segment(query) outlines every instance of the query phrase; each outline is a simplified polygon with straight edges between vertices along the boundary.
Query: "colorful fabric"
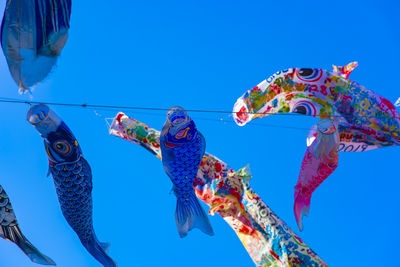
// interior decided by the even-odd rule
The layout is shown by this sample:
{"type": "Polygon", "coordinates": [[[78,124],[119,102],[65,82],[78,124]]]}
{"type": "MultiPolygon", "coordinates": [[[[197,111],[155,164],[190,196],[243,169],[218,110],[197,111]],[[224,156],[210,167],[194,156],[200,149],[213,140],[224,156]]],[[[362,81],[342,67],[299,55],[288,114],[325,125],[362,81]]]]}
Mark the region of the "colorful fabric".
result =
{"type": "Polygon", "coordinates": [[[46,105],[35,105],[28,111],[27,118],[28,122],[32,124],[40,134],[43,139],[49,162],[49,171],[52,175],[63,216],[78,236],[82,244],[93,257],[105,266],[110,267],[118,266],[107,254],[109,244],[99,242],[94,231],[93,226],[92,211],[93,207],[91,194],[92,190],[92,175],[90,166],[83,156],[81,149],[77,141],[72,132],[64,122],[46,105]]]}
{"type": "MultiPolygon", "coordinates": [[[[256,266],[327,266],[321,258],[317,255],[273,212],[251,188],[249,184],[251,174],[248,166],[236,171],[232,169],[225,163],[216,157],[206,152],[202,160],[193,184],[197,197],[210,206],[209,214],[217,213],[231,226],[242,242],[256,266]]],[[[114,135],[142,146],[161,160],[160,141],[160,132],[120,112],[114,119],[110,128],[110,134],[114,135]]]]}
{"type": "Polygon", "coordinates": [[[31,87],[42,81],[49,73],[55,64],[68,38],[68,34],[71,11],[71,0],[7,0],[5,11],[2,23],[0,36],[2,48],[8,64],[8,66],[14,80],[20,88],[20,92],[26,92],[31,87]]]}
{"type": "Polygon", "coordinates": [[[206,213],[201,206],[196,196],[192,185],[198,171],[202,159],[205,152],[206,144],[205,139],[202,134],[198,131],[193,121],[181,107],[172,107],[167,114],[167,119],[162,129],[160,137],[160,143],[163,167],[173,184],[173,190],[177,198],[177,203],[175,215],[176,223],[180,237],[185,237],[192,228],[197,228],[209,235],[213,235],[214,233],[206,213]]]}
{"type": "Polygon", "coordinates": [[[304,156],[297,185],[295,187],[295,195],[294,214],[299,228],[302,232],[303,227],[302,218],[304,215],[308,216],[311,198],[313,192],[336,168],[338,163],[338,152],[336,151],[339,143],[339,134],[336,123],[333,121],[328,119],[324,119],[319,122],[317,128],[317,135],[310,137],[314,140],[308,140],[309,145],[304,156]]]}
{"type": "MultiPolygon", "coordinates": [[[[304,158],[299,180],[303,187],[302,191],[311,195],[315,188],[337,167],[336,152],[357,152],[361,152],[378,148],[391,146],[400,145],[400,116],[391,102],[347,78],[351,71],[356,67],[358,63],[354,62],[344,67],[335,67],[333,72],[320,69],[295,68],[279,71],[250,90],[240,97],[235,104],[233,111],[235,120],[238,125],[242,126],[254,119],[277,113],[297,113],[310,116],[318,117],[322,119],[330,118],[335,125],[339,135],[338,143],[334,146],[335,152],[324,150],[324,161],[311,156],[308,148],[304,158]],[[313,181],[310,188],[305,181],[313,181]],[[323,170],[316,167],[325,165],[323,170]]],[[[309,199],[298,200],[304,204],[295,203],[295,210],[296,218],[299,219],[299,213],[308,214],[307,203],[309,199]]],[[[308,139],[309,146],[315,138],[322,140],[323,136],[313,126],[308,139]]],[[[295,196],[299,194],[300,187],[296,186],[295,196]]],[[[312,145],[318,147],[323,151],[324,145],[312,145]]],[[[301,229],[301,221],[297,220],[301,229]]]]}
{"type": "Polygon", "coordinates": [[[8,196],[0,184],[0,237],[4,239],[8,240],[16,244],[33,262],[44,265],[56,265],[54,261],[48,257],[44,255],[36,248],[32,245],[29,241],[22,233],[20,229],[13,209],[10,200],[8,196]]]}

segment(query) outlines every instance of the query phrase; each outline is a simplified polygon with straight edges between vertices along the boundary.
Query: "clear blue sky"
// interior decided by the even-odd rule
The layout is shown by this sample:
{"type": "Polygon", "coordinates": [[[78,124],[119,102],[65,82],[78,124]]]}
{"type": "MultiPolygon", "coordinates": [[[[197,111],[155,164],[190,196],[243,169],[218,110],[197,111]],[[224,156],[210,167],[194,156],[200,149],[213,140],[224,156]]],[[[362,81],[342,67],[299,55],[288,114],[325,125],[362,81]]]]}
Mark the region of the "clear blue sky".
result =
{"type": "MultiPolygon", "coordinates": [[[[349,77],[393,102],[400,96],[398,64],[400,60],[400,4],[396,1],[168,1],[98,1],[73,1],[70,37],[56,67],[46,80],[35,88],[33,100],[114,105],[124,105],[167,108],[176,105],[189,109],[231,110],[237,98],[274,72],[289,67],[314,67],[331,69],[331,64],[342,65],[357,59],[359,66],[349,77]]],[[[217,215],[210,218],[216,236],[209,237],[194,229],[185,239],[179,238],[174,221],[175,197],[170,192],[171,182],[164,172],[160,161],[141,147],[109,135],[103,119],[90,110],[62,107],[53,107],[75,134],[93,171],[94,224],[99,240],[111,242],[110,255],[122,266],[254,266],[242,244],[226,223],[217,215]]],[[[360,153],[340,153],[339,168],[314,192],[309,216],[304,221],[305,229],[300,235],[330,266],[398,266],[399,214],[399,146],[360,153]]],[[[9,194],[23,232],[41,251],[52,258],[61,267],[100,266],[85,250],[62,216],[58,204],[52,179],[46,177],[48,163],[40,136],[26,120],[27,105],[0,104],[0,157],[1,183],[9,194]]],[[[268,205],[293,229],[298,232],[293,213],[293,194],[306,144],[307,130],[272,127],[278,125],[309,129],[318,120],[298,117],[268,117],[257,120],[242,128],[235,125],[231,117],[221,114],[191,114],[207,142],[207,150],[238,170],[249,162],[253,173],[252,186],[268,205]]],[[[0,239],[0,266],[36,266],[12,243],[0,239]]],[[[0,96],[25,99],[29,96],[19,96],[2,54],[0,58],[0,96]]],[[[124,112],[160,130],[165,119],[165,112],[124,112]]],[[[97,110],[106,117],[113,117],[117,112],[97,110]]],[[[0,9],[4,9],[5,1],[0,1],[0,9]]]]}

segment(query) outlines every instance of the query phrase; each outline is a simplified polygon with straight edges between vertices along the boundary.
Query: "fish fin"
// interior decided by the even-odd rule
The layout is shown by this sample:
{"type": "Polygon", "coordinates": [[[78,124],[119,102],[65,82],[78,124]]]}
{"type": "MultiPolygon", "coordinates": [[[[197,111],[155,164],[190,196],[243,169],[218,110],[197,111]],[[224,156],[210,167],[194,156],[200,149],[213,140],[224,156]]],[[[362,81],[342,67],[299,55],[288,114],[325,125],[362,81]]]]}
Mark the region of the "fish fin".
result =
{"type": "Polygon", "coordinates": [[[213,229],[207,216],[204,210],[201,206],[194,192],[193,192],[185,199],[178,197],[176,210],[175,215],[176,223],[180,237],[185,237],[188,233],[188,232],[194,228],[198,228],[203,232],[211,236],[214,235],[213,229]]]}
{"type": "Polygon", "coordinates": [[[38,249],[34,247],[22,233],[18,225],[12,226],[6,226],[0,227],[0,236],[4,237],[5,239],[9,240],[14,243],[30,258],[32,262],[44,265],[57,265],[54,261],[48,257],[42,254],[38,249]]]}
{"type": "Polygon", "coordinates": [[[356,62],[352,62],[343,67],[341,66],[339,66],[333,65],[333,71],[337,73],[338,75],[347,79],[352,71],[358,66],[358,62],[354,61],[356,62]]]}
{"type": "Polygon", "coordinates": [[[173,184],[173,186],[169,192],[169,194],[175,193],[174,194],[176,195],[175,191],[175,187],[173,184]]]}
{"type": "Polygon", "coordinates": [[[295,217],[299,230],[302,231],[303,229],[303,225],[302,220],[303,216],[308,216],[309,212],[310,205],[311,195],[307,197],[303,194],[296,190],[295,192],[295,196],[294,211],[295,217]]]}
{"type": "Polygon", "coordinates": [[[91,255],[105,267],[116,267],[117,265],[115,261],[109,256],[107,255],[106,250],[108,250],[108,248],[110,244],[98,242],[96,238],[93,238],[88,241],[82,243],[91,255]]]}
{"type": "Polygon", "coordinates": [[[227,174],[230,176],[238,176],[244,180],[247,184],[252,177],[252,173],[250,169],[250,164],[247,164],[246,166],[240,169],[232,174],[227,174]]]}
{"type": "Polygon", "coordinates": [[[107,253],[109,252],[110,244],[111,243],[105,242],[99,242],[101,247],[102,247],[103,250],[107,253]]]}
{"type": "Polygon", "coordinates": [[[317,125],[313,125],[308,134],[308,136],[306,140],[307,146],[307,147],[311,146],[314,141],[316,138],[318,133],[317,129],[317,125]]]}
{"type": "Polygon", "coordinates": [[[395,103],[394,106],[396,107],[400,107],[400,98],[398,98],[395,103]]]}

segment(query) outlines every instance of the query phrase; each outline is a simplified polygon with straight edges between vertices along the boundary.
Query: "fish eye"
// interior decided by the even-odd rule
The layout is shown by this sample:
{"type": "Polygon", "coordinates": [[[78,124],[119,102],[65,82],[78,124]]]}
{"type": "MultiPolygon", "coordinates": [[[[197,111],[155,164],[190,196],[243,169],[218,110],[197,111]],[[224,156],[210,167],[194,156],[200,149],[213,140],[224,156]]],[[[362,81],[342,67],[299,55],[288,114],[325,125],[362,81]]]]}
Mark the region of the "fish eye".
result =
{"type": "Polygon", "coordinates": [[[71,149],[70,150],[70,146],[67,142],[63,141],[59,141],[55,142],[53,146],[55,150],[63,154],[67,154],[69,153],[71,149]]]}
{"type": "Polygon", "coordinates": [[[298,106],[292,111],[295,113],[303,114],[305,115],[307,114],[307,110],[305,106],[298,106]]]}
{"type": "Polygon", "coordinates": [[[299,73],[299,75],[303,77],[307,77],[311,76],[314,72],[314,70],[312,69],[307,68],[304,68],[300,69],[298,73],[299,73]]]}
{"type": "Polygon", "coordinates": [[[296,72],[297,74],[297,76],[300,80],[308,82],[314,82],[320,79],[322,75],[322,70],[318,69],[305,68],[301,68],[296,72]]]}
{"type": "Polygon", "coordinates": [[[302,100],[304,101],[300,101],[295,104],[292,110],[292,112],[306,115],[311,116],[316,116],[317,114],[317,108],[309,101],[308,101],[302,100]]]}

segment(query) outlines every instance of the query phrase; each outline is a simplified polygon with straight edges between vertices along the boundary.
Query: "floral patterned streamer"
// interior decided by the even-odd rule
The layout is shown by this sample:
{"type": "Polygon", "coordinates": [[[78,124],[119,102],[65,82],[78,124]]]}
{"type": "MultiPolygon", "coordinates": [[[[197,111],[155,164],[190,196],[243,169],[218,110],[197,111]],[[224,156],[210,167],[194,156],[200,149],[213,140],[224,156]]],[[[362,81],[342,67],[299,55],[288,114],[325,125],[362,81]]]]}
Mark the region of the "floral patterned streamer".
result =
{"type": "Polygon", "coordinates": [[[322,118],[332,118],[337,123],[340,136],[340,142],[338,146],[338,152],[361,152],[383,147],[400,145],[400,115],[392,103],[374,92],[357,83],[346,78],[357,65],[355,61],[344,67],[335,67],[333,72],[321,69],[295,68],[279,71],[246,92],[238,99],[233,108],[233,116],[235,121],[239,126],[243,126],[256,118],[261,118],[272,114],[287,113],[293,113],[322,118]]]}
{"type": "Polygon", "coordinates": [[[314,140],[326,138],[323,133],[316,131],[316,126],[311,129],[307,142],[308,146],[319,147],[320,153],[325,152],[324,157],[315,156],[307,149],[299,176],[299,181],[295,188],[295,195],[294,212],[300,231],[302,227],[301,217],[308,214],[312,191],[334,171],[338,164],[338,152],[362,152],[379,148],[400,145],[400,115],[393,104],[388,100],[359,84],[348,79],[349,75],[359,63],[353,62],[343,67],[333,65],[333,71],[313,68],[292,68],[277,72],[251,89],[246,91],[236,102],[233,109],[233,117],[238,126],[243,126],[254,119],[264,117],[272,114],[289,113],[317,117],[323,120],[329,118],[336,124],[337,135],[337,142],[334,147],[335,151],[328,151],[323,144],[313,144],[314,140]]]}
{"type": "MultiPolygon", "coordinates": [[[[245,247],[256,266],[327,266],[325,262],[318,256],[273,212],[251,188],[249,184],[251,174],[248,166],[236,171],[227,166],[227,164],[210,154],[206,153],[202,160],[194,185],[197,197],[210,206],[209,214],[218,213],[232,228],[236,233],[245,247]]],[[[161,155],[158,131],[120,112],[114,119],[110,128],[110,134],[114,135],[144,147],[161,160],[161,155]]]]}

